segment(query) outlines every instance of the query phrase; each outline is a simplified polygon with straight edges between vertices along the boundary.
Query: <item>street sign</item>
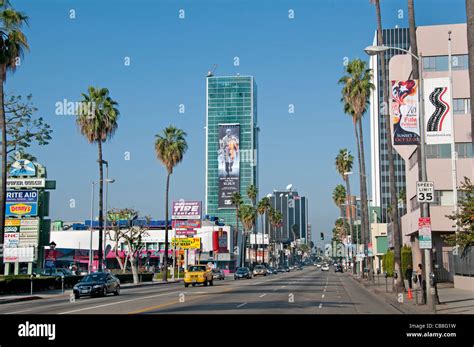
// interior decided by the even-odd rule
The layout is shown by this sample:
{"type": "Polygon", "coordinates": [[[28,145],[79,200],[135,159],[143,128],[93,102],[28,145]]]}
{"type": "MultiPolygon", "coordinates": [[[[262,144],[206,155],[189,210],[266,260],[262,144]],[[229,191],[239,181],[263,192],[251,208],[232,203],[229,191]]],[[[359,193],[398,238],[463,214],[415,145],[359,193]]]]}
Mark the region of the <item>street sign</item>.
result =
{"type": "Polygon", "coordinates": [[[7,180],[7,189],[26,188],[45,188],[45,179],[43,178],[10,178],[8,179],[7,180]]]}
{"type": "Polygon", "coordinates": [[[419,245],[420,249],[431,249],[432,247],[431,226],[431,222],[430,217],[425,217],[423,218],[419,218],[418,224],[419,238],[419,245]]]}
{"type": "Polygon", "coordinates": [[[434,202],[434,182],[426,181],[427,182],[420,181],[416,183],[417,187],[417,201],[421,203],[430,203],[434,202]]]}

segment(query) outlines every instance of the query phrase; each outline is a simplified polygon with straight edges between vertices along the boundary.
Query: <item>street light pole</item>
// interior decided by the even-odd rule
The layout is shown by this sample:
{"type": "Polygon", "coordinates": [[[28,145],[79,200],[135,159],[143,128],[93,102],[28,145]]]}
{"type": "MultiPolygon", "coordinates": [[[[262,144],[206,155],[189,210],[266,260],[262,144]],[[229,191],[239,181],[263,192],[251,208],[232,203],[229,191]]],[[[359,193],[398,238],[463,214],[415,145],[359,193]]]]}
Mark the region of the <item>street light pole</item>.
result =
{"type": "MultiPolygon", "coordinates": [[[[409,51],[397,47],[377,46],[370,46],[365,49],[367,54],[372,55],[378,54],[379,52],[391,49],[402,51],[410,55],[418,61],[420,78],[419,85],[419,95],[420,104],[419,102],[420,116],[420,151],[421,163],[419,163],[421,170],[421,180],[425,182],[427,181],[427,174],[425,148],[425,133],[424,110],[424,99],[423,66],[423,57],[421,53],[417,56],[409,51]]],[[[425,280],[428,304],[434,311],[436,307],[434,288],[431,287],[430,275],[432,271],[432,249],[424,249],[425,269],[424,267],[425,275],[425,280]]],[[[420,208],[421,218],[430,218],[429,204],[426,202],[422,202],[420,208]]]]}

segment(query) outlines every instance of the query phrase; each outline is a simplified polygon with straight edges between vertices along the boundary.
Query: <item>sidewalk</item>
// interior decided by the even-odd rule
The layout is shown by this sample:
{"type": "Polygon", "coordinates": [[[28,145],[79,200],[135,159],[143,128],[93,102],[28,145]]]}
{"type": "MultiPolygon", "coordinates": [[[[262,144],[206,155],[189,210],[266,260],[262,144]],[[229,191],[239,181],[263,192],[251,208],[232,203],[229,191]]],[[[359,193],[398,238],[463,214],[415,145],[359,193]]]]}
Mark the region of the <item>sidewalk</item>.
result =
{"type": "MultiPolygon", "coordinates": [[[[33,292],[33,296],[29,293],[22,293],[14,295],[0,295],[0,304],[4,304],[42,299],[49,299],[54,298],[69,297],[72,293],[72,289],[65,289],[63,294],[62,289],[57,289],[53,290],[49,290],[45,291],[33,292]]],[[[174,283],[178,283],[182,281],[182,279],[177,279],[173,281],[171,278],[168,282],[164,282],[161,280],[154,280],[151,282],[144,282],[137,284],[129,283],[121,284],[120,289],[123,290],[140,287],[145,287],[153,285],[161,285],[174,283]]]]}
{"type": "MultiPolygon", "coordinates": [[[[422,295],[418,285],[414,284],[412,289],[413,299],[408,299],[408,292],[403,292],[403,301],[399,303],[397,293],[393,292],[393,278],[386,278],[382,275],[376,275],[373,281],[369,281],[365,278],[361,278],[356,275],[346,272],[346,274],[363,285],[368,290],[379,296],[386,302],[396,308],[400,311],[407,314],[433,314],[431,308],[426,305],[421,304],[422,300],[422,295]],[[418,301],[416,300],[418,294],[418,301]]],[[[441,283],[437,285],[440,304],[436,305],[436,313],[445,314],[474,314],[474,292],[454,288],[452,283],[441,283]]]]}

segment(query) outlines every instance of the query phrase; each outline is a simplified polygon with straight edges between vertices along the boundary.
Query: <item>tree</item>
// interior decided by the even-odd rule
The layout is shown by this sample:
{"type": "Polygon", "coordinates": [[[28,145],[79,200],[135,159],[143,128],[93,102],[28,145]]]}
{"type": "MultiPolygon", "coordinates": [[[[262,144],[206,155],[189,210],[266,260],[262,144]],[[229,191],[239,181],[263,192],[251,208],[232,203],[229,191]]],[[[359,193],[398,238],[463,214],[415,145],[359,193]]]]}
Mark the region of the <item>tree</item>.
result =
{"type": "Polygon", "coordinates": [[[96,88],[92,86],[88,88],[88,93],[82,93],[81,105],[91,105],[91,107],[79,107],[76,122],[82,134],[90,144],[97,144],[98,148],[99,180],[99,248],[98,252],[99,262],[99,271],[102,271],[103,250],[103,186],[104,181],[103,164],[104,164],[103,157],[102,145],[113,136],[118,126],[117,119],[118,121],[119,112],[117,108],[118,104],[109,95],[109,90],[106,88],[96,88]]]}
{"type": "Polygon", "coordinates": [[[169,214],[169,189],[170,177],[175,167],[181,162],[188,147],[186,140],[187,134],[182,130],[171,125],[163,130],[162,134],[155,135],[156,139],[155,144],[155,152],[158,158],[166,168],[167,172],[165,199],[165,247],[163,261],[162,281],[167,281],[168,269],[168,252],[169,246],[168,246],[169,214]]]}
{"type": "MultiPolygon", "coordinates": [[[[239,209],[242,204],[243,204],[243,200],[241,194],[238,192],[236,192],[232,194],[231,198],[231,202],[234,207],[235,207],[236,213],[236,230],[233,238],[234,242],[233,244],[235,248],[238,242],[239,226],[239,209]]],[[[240,255],[240,252],[238,252],[238,255],[240,255]]]]}
{"type": "Polygon", "coordinates": [[[243,204],[245,205],[240,206],[239,213],[239,218],[242,223],[244,231],[243,236],[243,243],[244,247],[243,258],[243,262],[242,262],[245,266],[246,256],[245,247],[246,243],[247,235],[253,228],[255,224],[256,218],[256,213],[255,208],[251,205],[243,204]]]}
{"type": "MultiPolygon", "coordinates": [[[[258,188],[254,185],[252,184],[248,186],[247,189],[246,194],[247,192],[247,196],[251,201],[251,202],[256,214],[255,219],[257,219],[256,200],[258,193],[258,188]]],[[[258,245],[256,243],[255,245],[255,254],[257,253],[257,249],[258,245]]],[[[255,235],[256,233],[256,229],[253,229],[254,233],[255,235]]],[[[245,248],[245,243],[244,245],[244,250],[245,248]]]]}
{"type": "Polygon", "coordinates": [[[362,211],[361,215],[363,243],[368,243],[367,239],[370,231],[368,211],[367,186],[366,177],[364,144],[362,126],[362,116],[366,111],[370,96],[371,90],[375,87],[372,83],[372,71],[367,68],[367,63],[359,59],[355,59],[350,61],[346,67],[346,74],[338,82],[343,85],[342,92],[342,100],[344,107],[344,111],[352,117],[356,138],[360,175],[360,185],[361,205],[362,211]]]}
{"type": "MultiPolygon", "coordinates": [[[[390,201],[390,205],[397,207],[397,193],[395,176],[394,155],[394,151],[392,143],[392,132],[390,124],[390,117],[388,109],[389,82],[386,75],[386,70],[385,51],[380,51],[380,67],[382,74],[383,105],[380,109],[383,114],[382,116],[385,117],[385,129],[387,141],[387,152],[389,168],[389,179],[390,201]]],[[[392,208],[391,215],[392,227],[394,238],[394,269],[399,275],[393,284],[397,288],[397,292],[404,287],[403,276],[401,269],[401,254],[402,236],[399,221],[399,217],[398,208],[392,208]]],[[[380,6],[380,0],[371,0],[375,3],[377,24],[377,45],[384,45],[383,39],[380,6]]]]}
{"type": "Polygon", "coordinates": [[[348,225],[347,224],[342,218],[338,218],[335,222],[333,230],[333,240],[337,240],[338,242],[342,242],[343,239],[347,234],[348,225]]]}
{"type": "Polygon", "coordinates": [[[113,247],[116,259],[123,273],[125,273],[126,269],[126,265],[127,259],[123,263],[120,256],[118,247],[121,240],[123,236],[124,230],[120,228],[120,221],[125,220],[130,221],[136,213],[133,209],[123,209],[113,208],[109,210],[107,216],[107,220],[112,223],[112,229],[108,229],[106,235],[109,239],[111,241],[115,243],[113,247]]]}
{"type": "Polygon", "coordinates": [[[463,254],[469,247],[474,246],[474,184],[468,177],[464,177],[464,180],[459,188],[459,192],[462,192],[463,196],[458,203],[458,211],[446,216],[447,217],[455,222],[454,228],[455,226],[459,230],[455,233],[444,236],[449,245],[454,246],[459,246],[463,254]]]}
{"type": "MultiPolygon", "coordinates": [[[[262,228],[262,235],[265,235],[265,231],[264,224],[263,215],[266,214],[271,206],[270,200],[268,197],[264,197],[258,202],[257,207],[257,213],[261,216],[262,228]]],[[[265,250],[263,256],[263,261],[261,262],[264,262],[265,258],[265,250]]]]}
{"type": "Polygon", "coordinates": [[[25,51],[29,49],[27,38],[21,30],[23,26],[28,24],[28,17],[24,14],[13,9],[7,0],[0,0],[0,94],[0,124],[2,133],[1,144],[2,171],[1,176],[0,203],[0,243],[3,243],[4,236],[5,214],[6,202],[7,178],[7,127],[4,97],[4,86],[7,76],[7,72],[15,72],[19,62],[23,56],[25,51]]]}
{"type": "Polygon", "coordinates": [[[5,111],[7,127],[7,155],[9,156],[7,166],[9,168],[13,162],[19,159],[37,159],[25,152],[26,148],[30,147],[33,142],[41,146],[49,144],[50,136],[52,132],[50,125],[46,123],[42,117],[34,118],[33,114],[39,110],[32,103],[32,96],[30,93],[24,101],[21,95],[11,95],[5,102],[5,111]]]}
{"type": "Polygon", "coordinates": [[[348,150],[344,148],[340,150],[335,160],[336,169],[341,176],[346,185],[346,191],[347,195],[346,202],[349,212],[349,220],[350,234],[353,238],[352,221],[352,211],[351,198],[349,178],[346,173],[352,171],[353,161],[354,158],[348,150]]]}
{"type": "MultiPolygon", "coordinates": [[[[474,129],[474,64],[473,60],[474,54],[474,0],[466,0],[466,6],[467,38],[468,46],[469,66],[470,93],[471,122],[471,129],[474,129]]],[[[474,145],[474,136],[471,135],[473,147],[474,145]]]]}
{"type": "Polygon", "coordinates": [[[346,190],[343,185],[339,184],[334,188],[332,197],[335,204],[339,207],[341,213],[342,215],[342,206],[346,200],[346,190]]]}

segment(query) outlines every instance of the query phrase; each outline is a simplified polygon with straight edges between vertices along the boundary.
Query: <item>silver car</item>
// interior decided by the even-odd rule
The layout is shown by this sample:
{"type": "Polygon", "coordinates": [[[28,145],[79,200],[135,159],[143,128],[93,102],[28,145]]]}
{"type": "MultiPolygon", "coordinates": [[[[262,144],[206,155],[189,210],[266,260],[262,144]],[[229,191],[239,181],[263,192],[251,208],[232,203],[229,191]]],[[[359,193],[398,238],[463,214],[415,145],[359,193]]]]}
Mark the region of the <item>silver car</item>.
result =
{"type": "Polygon", "coordinates": [[[218,280],[224,280],[225,278],[225,274],[223,270],[221,269],[213,269],[212,271],[213,279],[218,280]]]}
{"type": "Polygon", "coordinates": [[[267,275],[267,270],[265,266],[263,265],[257,265],[253,270],[253,275],[256,276],[262,275],[265,276],[267,275]]]}

